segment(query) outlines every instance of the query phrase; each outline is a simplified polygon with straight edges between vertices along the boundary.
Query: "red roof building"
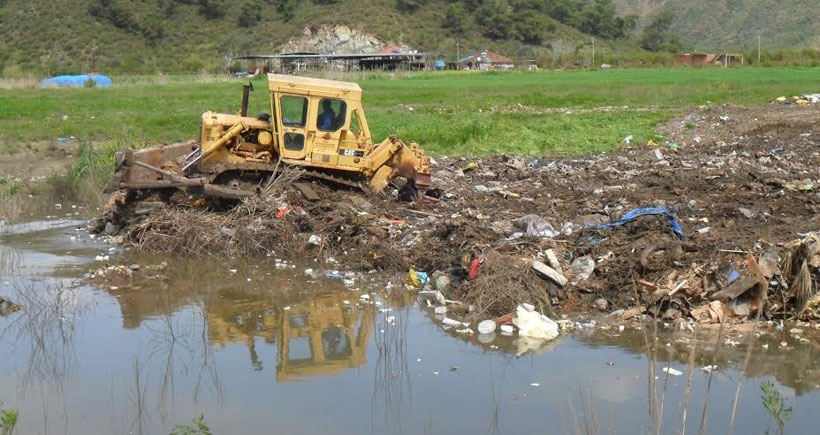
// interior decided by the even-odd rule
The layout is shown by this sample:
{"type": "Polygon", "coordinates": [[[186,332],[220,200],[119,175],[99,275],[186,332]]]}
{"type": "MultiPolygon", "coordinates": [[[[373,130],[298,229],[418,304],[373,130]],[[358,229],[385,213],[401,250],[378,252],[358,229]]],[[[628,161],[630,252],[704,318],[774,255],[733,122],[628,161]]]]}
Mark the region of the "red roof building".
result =
{"type": "Polygon", "coordinates": [[[477,55],[471,55],[458,61],[459,64],[471,70],[501,70],[512,69],[514,68],[514,64],[513,60],[504,56],[494,53],[485,51],[477,55]]]}

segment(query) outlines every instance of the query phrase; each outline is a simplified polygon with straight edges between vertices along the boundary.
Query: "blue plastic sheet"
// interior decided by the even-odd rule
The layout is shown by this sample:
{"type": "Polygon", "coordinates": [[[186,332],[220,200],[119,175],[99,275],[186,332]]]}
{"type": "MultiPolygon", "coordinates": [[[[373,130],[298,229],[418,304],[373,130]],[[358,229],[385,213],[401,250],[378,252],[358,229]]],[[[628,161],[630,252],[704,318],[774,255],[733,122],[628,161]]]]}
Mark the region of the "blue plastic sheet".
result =
{"type": "Polygon", "coordinates": [[[678,221],[675,213],[665,206],[655,206],[651,207],[645,207],[634,209],[626,213],[620,219],[604,224],[595,224],[590,226],[591,228],[600,229],[611,229],[622,226],[642,216],[653,215],[661,215],[666,216],[672,230],[681,241],[685,241],[686,239],[682,229],[678,221]]]}
{"type": "Polygon", "coordinates": [[[95,87],[110,87],[114,84],[110,77],[99,74],[64,75],[42,80],[41,85],[43,87],[83,87],[88,80],[93,80],[95,84],[95,87]]]}
{"type": "Polygon", "coordinates": [[[419,279],[421,281],[422,285],[424,285],[428,282],[429,278],[429,277],[428,273],[424,272],[416,271],[416,275],[419,279]]]}

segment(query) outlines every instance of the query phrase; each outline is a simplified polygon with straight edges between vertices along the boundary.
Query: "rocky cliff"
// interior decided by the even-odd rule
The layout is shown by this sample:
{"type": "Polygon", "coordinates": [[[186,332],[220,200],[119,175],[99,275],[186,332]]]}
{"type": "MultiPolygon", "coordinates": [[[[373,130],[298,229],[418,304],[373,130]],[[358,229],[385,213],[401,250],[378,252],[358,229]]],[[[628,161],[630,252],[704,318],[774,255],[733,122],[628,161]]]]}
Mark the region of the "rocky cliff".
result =
{"type": "Polygon", "coordinates": [[[385,46],[386,42],[374,36],[344,25],[330,25],[314,26],[310,25],[305,27],[303,34],[290,40],[281,49],[281,53],[304,52],[331,53],[375,53],[385,46]]]}

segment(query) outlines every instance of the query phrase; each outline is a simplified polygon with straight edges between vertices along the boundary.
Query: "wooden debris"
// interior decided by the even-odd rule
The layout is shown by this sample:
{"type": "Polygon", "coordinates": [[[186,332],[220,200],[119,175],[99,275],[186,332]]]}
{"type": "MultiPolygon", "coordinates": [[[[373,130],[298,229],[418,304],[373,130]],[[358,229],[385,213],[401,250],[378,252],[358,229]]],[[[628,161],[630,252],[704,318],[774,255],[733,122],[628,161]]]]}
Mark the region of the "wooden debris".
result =
{"type": "Polygon", "coordinates": [[[545,276],[560,286],[564,286],[568,282],[567,278],[561,273],[541,262],[537,260],[532,260],[531,265],[532,268],[541,274],[545,276]]]}
{"type": "Polygon", "coordinates": [[[733,317],[734,314],[730,308],[722,301],[713,301],[691,311],[692,316],[699,321],[707,323],[724,323],[729,318],[733,317]]]}
{"type": "Polygon", "coordinates": [[[294,183],[293,186],[307,201],[315,202],[321,199],[319,195],[312,188],[309,183],[298,182],[300,183],[294,183]]]}
{"type": "Polygon", "coordinates": [[[557,271],[562,274],[564,273],[562,267],[558,258],[553,249],[548,249],[545,253],[549,266],[557,271]]]}
{"type": "Polygon", "coordinates": [[[644,306],[637,307],[633,307],[626,310],[621,314],[620,319],[623,320],[628,320],[645,312],[647,308],[644,306]]]}
{"type": "Polygon", "coordinates": [[[735,299],[759,283],[757,277],[748,275],[734,281],[728,286],[712,295],[712,299],[724,301],[735,299]]]}
{"type": "Polygon", "coordinates": [[[641,285],[648,288],[653,289],[657,288],[656,284],[653,283],[642,279],[638,279],[636,282],[640,285],[641,285]]]}

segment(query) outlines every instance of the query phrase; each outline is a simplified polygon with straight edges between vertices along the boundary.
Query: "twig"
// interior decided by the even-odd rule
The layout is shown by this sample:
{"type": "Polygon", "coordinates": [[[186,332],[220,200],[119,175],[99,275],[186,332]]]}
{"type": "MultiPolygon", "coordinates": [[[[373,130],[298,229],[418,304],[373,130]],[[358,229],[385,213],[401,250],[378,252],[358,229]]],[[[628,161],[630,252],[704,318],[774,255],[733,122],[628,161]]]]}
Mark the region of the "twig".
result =
{"type": "Polygon", "coordinates": [[[415,214],[431,217],[436,217],[440,218],[444,216],[438,214],[409,209],[405,210],[410,213],[415,214]]]}
{"type": "Polygon", "coordinates": [[[746,254],[750,253],[749,251],[741,250],[738,249],[734,250],[721,249],[719,252],[724,253],[729,253],[746,254]]]}

